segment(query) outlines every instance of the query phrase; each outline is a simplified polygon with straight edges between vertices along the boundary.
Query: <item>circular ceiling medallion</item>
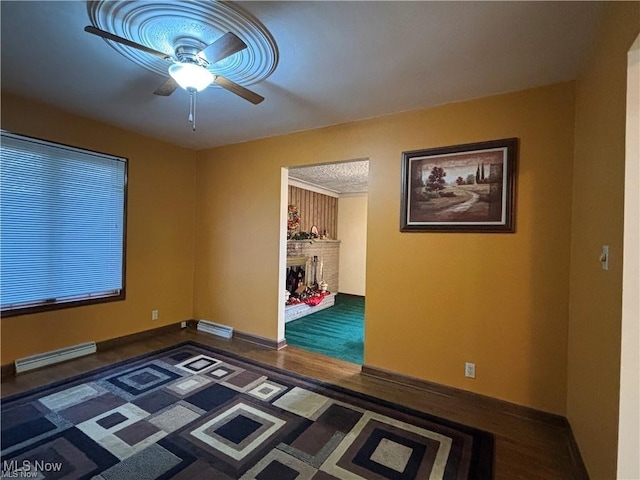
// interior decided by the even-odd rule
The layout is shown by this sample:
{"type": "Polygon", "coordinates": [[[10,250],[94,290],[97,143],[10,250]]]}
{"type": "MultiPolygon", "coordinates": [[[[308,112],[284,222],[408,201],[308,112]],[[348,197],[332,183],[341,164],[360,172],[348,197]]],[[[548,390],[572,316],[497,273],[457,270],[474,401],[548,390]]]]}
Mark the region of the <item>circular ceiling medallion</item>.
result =
{"type": "MultiPolygon", "coordinates": [[[[88,1],[88,12],[91,23],[98,28],[176,57],[176,49],[180,47],[193,47],[200,50],[211,44],[227,32],[232,32],[246,43],[247,48],[207,67],[211,72],[225,77],[242,85],[249,85],[265,79],[275,70],[278,60],[277,46],[272,36],[263,25],[249,14],[230,2],[204,1],[170,1],[116,2],[112,0],[88,1]]],[[[111,46],[124,56],[143,67],[167,78],[168,66],[167,62],[136,49],[114,42],[107,41],[111,46]]]]}

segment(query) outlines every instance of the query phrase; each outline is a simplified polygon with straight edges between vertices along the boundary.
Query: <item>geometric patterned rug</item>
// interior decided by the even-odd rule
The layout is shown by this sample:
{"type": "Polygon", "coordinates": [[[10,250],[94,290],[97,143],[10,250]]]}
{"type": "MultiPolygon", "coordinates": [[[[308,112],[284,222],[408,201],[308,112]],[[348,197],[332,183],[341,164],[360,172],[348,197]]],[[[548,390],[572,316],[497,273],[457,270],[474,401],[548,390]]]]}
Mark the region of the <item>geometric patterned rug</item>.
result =
{"type": "Polygon", "coordinates": [[[364,395],[287,372],[193,342],[188,342],[2,400],[1,418],[1,478],[91,479],[98,480],[204,479],[307,480],[364,479],[387,480],[432,479],[492,479],[494,438],[488,433],[364,395]]]}

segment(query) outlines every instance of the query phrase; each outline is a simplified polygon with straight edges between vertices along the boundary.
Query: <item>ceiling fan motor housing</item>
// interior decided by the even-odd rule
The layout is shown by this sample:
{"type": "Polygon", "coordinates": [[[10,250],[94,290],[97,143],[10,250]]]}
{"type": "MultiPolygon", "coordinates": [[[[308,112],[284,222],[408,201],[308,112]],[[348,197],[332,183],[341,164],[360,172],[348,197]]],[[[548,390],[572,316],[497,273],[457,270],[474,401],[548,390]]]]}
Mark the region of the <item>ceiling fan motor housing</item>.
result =
{"type": "Polygon", "coordinates": [[[181,45],[175,48],[175,55],[179,62],[184,63],[192,63],[206,68],[209,64],[208,60],[197,54],[201,52],[202,48],[198,48],[194,47],[181,45]]]}

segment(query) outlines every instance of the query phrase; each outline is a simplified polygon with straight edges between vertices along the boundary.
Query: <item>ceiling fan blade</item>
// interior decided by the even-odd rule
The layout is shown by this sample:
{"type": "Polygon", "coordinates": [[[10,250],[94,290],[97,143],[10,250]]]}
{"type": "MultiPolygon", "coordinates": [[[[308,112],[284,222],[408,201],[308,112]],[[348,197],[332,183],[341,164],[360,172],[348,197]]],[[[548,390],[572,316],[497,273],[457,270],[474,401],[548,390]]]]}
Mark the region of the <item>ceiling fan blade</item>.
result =
{"type": "Polygon", "coordinates": [[[142,51],[158,57],[164,60],[172,60],[171,55],[155,50],[111,33],[92,26],[87,26],[83,29],[87,32],[101,37],[142,51]]]}
{"type": "Polygon", "coordinates": [[[248,47],[241,39],[231,32],[228,32],[197,54],[206,60],[209,64],[213,64],[248,47]]]}
{"type": "Polygon", "coordinates": [[[226,78],[219,75],[214,75],[214,83],[254,104],[260,104],[265,98],[232,81],[226,78]]]}
{"type": "Polygon", "coordinates": [[[170,76],[163,84],[154,91],[154,95],[165,96],[169,96],[175,91],[178,86],[177,82],[170,76]]]}

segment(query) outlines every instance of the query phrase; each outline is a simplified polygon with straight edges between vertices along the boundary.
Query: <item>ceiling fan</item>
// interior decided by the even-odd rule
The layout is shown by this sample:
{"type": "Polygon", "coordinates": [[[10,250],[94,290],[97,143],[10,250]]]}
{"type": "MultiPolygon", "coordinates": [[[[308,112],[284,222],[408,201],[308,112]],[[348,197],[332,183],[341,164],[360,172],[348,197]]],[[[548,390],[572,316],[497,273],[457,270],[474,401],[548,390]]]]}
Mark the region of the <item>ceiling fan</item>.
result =
{"type": "Polygon", "coordinates": [[[222,76],[211,72],[207,67],[248,47],[238,36],[230,32],[223,35],[211,44],[202,49],[187,45],[178,45],[175,49],[175,57],[92,26],[85,26],[84,31],[98,36],[150,54],[171,63],[168,69],[169,78],[159,87],[154,91],[154,95],[169,96],[180,86],[190,93],[190,102],[189,119],[195,132],[195,119],[196,93],[214,83],[254,104],[260,104],[265,98],[256,93],[222,76]]]}

